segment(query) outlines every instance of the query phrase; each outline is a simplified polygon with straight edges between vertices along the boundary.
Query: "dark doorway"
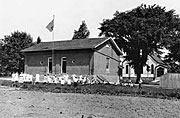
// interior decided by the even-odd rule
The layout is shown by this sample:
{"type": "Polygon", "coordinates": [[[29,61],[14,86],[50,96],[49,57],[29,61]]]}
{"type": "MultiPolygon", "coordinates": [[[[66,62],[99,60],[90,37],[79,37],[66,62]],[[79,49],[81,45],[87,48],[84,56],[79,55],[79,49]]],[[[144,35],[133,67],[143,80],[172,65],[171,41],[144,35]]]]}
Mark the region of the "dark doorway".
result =
{"type": "Polygon", "coordinates": [[[157,69],[157,77],[159,77],[163,75],[164,73],[164,68],[160,67],[157,69]]]}
{"type": "Polygon", "coordinates": [[[52,57],[49,57],[48,60],[48,65],[49,73],[52,73],[52,57]]]}
{"type": "Polygon", "coordinates": [[[62,69],[61,67],[62,73],[66,73],[66,69],[67,63],[66,57],[62,57],[61,61],[61,65],[62,69]]]}

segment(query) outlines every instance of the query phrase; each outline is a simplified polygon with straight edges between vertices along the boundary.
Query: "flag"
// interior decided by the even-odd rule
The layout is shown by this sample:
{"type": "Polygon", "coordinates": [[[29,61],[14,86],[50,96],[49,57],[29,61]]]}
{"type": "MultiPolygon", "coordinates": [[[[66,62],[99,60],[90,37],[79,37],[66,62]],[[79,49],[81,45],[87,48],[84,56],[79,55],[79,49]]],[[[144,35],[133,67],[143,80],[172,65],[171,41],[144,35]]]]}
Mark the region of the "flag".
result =
{"type": "Polygon", "coordinates": [[[54,27],[54,19],[45,27],[51,32],[52,32],[54,27]]]}

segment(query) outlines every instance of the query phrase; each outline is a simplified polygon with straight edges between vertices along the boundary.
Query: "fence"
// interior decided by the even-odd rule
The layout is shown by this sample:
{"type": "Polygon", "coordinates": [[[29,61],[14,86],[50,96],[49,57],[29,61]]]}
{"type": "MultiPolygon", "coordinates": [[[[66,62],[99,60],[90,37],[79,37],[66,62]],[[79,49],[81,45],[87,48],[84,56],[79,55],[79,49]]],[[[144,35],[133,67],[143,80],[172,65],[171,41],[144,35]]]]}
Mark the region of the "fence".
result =
{"type": "Polygon", "coordinates": [[[176,73],[168,73],[160,77],[160,87],[165,88],[171,89],[175,89],[180,88],[180,74],[176,73]]]}

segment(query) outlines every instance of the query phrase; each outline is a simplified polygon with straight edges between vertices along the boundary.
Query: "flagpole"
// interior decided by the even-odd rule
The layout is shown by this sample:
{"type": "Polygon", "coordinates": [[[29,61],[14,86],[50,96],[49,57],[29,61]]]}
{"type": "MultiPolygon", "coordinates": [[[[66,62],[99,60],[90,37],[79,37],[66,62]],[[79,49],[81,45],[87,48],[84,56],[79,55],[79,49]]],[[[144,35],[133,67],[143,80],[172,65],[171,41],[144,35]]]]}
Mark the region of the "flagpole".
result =
{"type": "MultiPolygon", "coordinates": [[[[55,61],[54,56],[54,28],[55,30],[54,25],[53,23],[52,37],[52,44],[53,42],[52,47],[52,74],[55,74],[55,70],[54,63],[55,65],[54,61],[55,63],[54,59],[55,61]]],[[[54,24],[55,15],[53,15],[53,22],[54,24]]]]}

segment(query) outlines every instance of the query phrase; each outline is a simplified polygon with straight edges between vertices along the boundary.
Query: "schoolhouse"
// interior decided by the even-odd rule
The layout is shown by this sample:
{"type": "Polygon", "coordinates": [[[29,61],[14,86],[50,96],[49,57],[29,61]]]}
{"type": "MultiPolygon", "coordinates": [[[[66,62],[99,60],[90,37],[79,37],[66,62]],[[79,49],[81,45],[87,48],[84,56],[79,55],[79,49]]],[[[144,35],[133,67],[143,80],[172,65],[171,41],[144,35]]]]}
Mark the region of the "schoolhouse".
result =
{"type": "Polygon", "coordinates": [[[115,39],[109,38],[88,38],[86,39],[78,39],[61,41],[47,42],[42,42],[31,47],[25,49],[21,51],[25,56],[25,72],[23,73],[34,74],[49,74],[51,73],[56,74],[60,74],[65,73],[70,74],[95,75],[111,76],[111,79],[116,78],[116,80],[120,77],[119,72],[122,67],[120,65],[120,55],[122,55],[121,51],[114,40],[115,39]]]}

